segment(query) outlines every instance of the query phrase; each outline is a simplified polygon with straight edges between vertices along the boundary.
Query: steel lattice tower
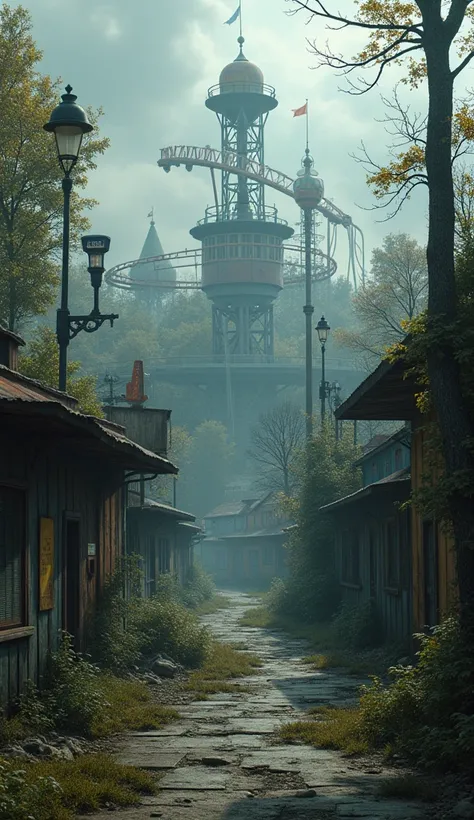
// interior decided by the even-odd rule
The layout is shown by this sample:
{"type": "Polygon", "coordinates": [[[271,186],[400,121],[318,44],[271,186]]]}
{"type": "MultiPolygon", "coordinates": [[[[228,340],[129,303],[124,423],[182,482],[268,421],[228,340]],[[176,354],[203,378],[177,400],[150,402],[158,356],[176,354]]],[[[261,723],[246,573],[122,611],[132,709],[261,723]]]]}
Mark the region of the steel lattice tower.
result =
{"type": "MultiPolygon", "coordinates": [[[[283,241],[291,237],[294,230],[278,218],[277,209],[265,207],[265,184],[226,171],[222,171],[221,202],[206,209],[205,217],[189,233],[202,242],[202,288],[213,304],[213,353],[220,355],[261,355],[272,357],[274,352],[273,303],[282,287],[283,261],[283,241]]],[[[250,161],[264,167],[264,130],[268,115],[278,104],[273,87],[264,84],[262,71],[243,55],[244,37],[238,39],[240,49],[237,58],[223,69],[218,85],[209,89],[206,106],[216,113],[221,127],[221,146],[224,157],[238,155],[240,163],[250,161]]]]}

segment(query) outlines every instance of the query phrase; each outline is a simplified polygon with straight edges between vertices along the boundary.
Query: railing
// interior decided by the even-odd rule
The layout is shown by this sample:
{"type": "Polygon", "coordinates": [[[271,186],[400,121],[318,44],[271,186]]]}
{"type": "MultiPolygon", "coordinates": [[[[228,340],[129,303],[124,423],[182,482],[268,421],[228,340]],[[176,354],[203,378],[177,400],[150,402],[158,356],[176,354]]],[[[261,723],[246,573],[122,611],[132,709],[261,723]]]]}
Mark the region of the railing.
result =
{"type": "MultiPolygon", "coordinates": [[[[231,355],[227,356],[221,355],[174,357],[163,357],[147,359],[147,368],[168,366],[181,367],[220,367],[227,364],[236,366],[255,367],[255,368],[263,366],[274,368],[283,367],[305,367],[305,357],[276,357],[261,355],[231,355]]],[[[325,360],[328,369],[350,370],[359,371],[360,367],[355,360],[329,357],[325,360]]],[[[314,369],[318,369],[319,365],[316,359],[314,369]]]]}
{"type": "Polygon", "coordinates": [[[256,93],[275,98],[276,94],[275,88],[267,84],[257,82],[249,83],[243,83],[239,82],[235,83],[229,83],[225,81],[209,88],[207,96],[211,98],[222,94],[243,93],[256,93]]]}
{"type": "MultiPolygon", "coordinates": [[[[208,206],[205,211],[205,217],[197,222],[197,225],[207,224],[211,222],[225,222],[240,221],[238,214],[229,214],[228,211],[220,206],[217,209],[216,206],[208,206]]],[[[287,221],[278,217],[278,209],[272,206],[267,206],[261,216],[252,212],[252,220],[261,221],[285,225],[289,225],[287,221]]]]}

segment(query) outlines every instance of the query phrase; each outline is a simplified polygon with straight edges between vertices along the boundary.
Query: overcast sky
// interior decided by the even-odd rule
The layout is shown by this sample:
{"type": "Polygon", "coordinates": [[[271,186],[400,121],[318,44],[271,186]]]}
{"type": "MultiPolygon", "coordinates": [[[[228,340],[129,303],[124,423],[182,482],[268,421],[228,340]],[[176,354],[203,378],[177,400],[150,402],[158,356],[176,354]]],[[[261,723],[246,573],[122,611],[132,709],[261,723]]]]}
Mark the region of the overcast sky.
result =
{"type": "MultiPolygon", "coordinates": [[[[22,0],[32,13],[35,39],[44,53],[43,70],[73,86],[80,104],[104,107],[101,131],[111,139],[111,146],[90,179],[89,193],[101,202],[92,215],[92,230],[112,236],[109,265],[138,257],[148,226],[147,214],[154,205],[157,228],[166,253],[195,245],[188,232],[213,198],[207,169],[174,169],[167,175],[155,165],[161,148],[170,144],[209,145],[219,148],[220,132],[215,115],[204,107],[208,87],[217,82],[221,68],[237,56],[238,23],[228,27],[222,24],[235,11],[237,0],[110,0],[22,0]]],[[[302,105],[307,96],[310,101],[310,143],[316,166],[325,183],[326,196],[354,218],[364,231],[369,251],[389,232],[405,230],[424,241],[426,200],[422,191],[397,219],[387,224],[376,223],[383,215],[361,210],[358,206],[370,207],[373,201],[365,183],[365,170],[350,157],[363,139],[376,158],[385,161],[388,137],[378,119],[384,118],[380,92],[389,93],[398,76],[392,71],[381,90],[364,97],[352,97],[337,90],[343,82],[325,68],[314,70],[315,58],[309,53],[306,37],[317,38],[323,44],[328,36],[322,23],[308,23],[304,13],[289,17],[286,13],[292,4],[282,0],[243,0],[244,54],[262,68],[266,82],[276,87],[279,106],[269,117],[266,132],[266,163],[294,177],[304,150],[304,118],[293,119],[291,109],[302,105]]],[[[293,201],[270,190],[267,201],[278,205],[281,215],[293,224],[297,218],[293,201]]],[[[351,55],[356,49],[355,35],[350,35],[344,46],[351,55]]],[[[410,93],[416,109],[423,103],[423,97],[410,93]]],[[[341,0],[341,6],[354,6],[353,0],[341,0]]]]}

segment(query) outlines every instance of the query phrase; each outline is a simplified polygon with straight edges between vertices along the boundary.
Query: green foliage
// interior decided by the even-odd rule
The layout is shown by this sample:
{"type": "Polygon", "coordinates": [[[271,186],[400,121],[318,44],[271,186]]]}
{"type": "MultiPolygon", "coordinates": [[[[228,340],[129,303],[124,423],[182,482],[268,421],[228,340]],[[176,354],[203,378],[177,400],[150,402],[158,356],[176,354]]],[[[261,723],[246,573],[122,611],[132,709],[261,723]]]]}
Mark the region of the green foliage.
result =
{"type": "Polygon", "coordinates": [[[358,650],[376,646],[383,641],[383,634],[382,625],[374,601],[370,600],[356,606],[349,606],[345,601],[333,619],[334,636],[338,645],[354,650],[358,650]]]}
{"type": "MultiPolygon", "coordinates": [[[[44,312],[53,300],[58,282],[57,254],[62,242],[62,173],[59,167],[53,136],[45,134],[42,127],[59,101],[60,85],[38,71],[42,55],[31,36],[32,24],[30,13],[22,6],[11,7],[4,2],[0,10],[0,105],[2,112],[0,127],[0,143],[2,147],[2,160],[0,164],[0,265],[2,272],[0,280],[0,318],[13,330],[30,317],[44,312]]],[[[84,138],[81,156],[74,172],[75,190],[71,199],[71,225],[73,243],[88,226],[88,221],[84,216],[84,209],[91,208],[94,202],[79,196],[78,190],[87,185],[87,172],[95,167],[95,157],[106,149],[109,141],[99,138],[96,130],[84,138]]],[[[91,120],[95,126],[101,112],[88,111],[91,120]]]]}
{"type": "Polygon", "coordinates": [[[223,501],[225,485],[231,474],[234,451],[234,447],[229,441],[226,427],[218,421],[208,420],[198,425],[193,434],[189,456],[190,464],[187,478],[188,486],[193,488],[192,499],[192,511],[199,519],[223,501]]]}
{"type": "Polygon", "coordinates": [[[185,605],[192,609],[198,609],[204,602],[209,601],[215,596],[216,588],[212,579],[203,569],[200,564],[194,562],[191,568],[187,579],[182,590],[182,600],[185,605]]]}
{"type": "Polygon", "coordinates": [[[79,814],[95,812],[110,806],[124,807],[139,804],[141,794],[153,794],[155,790],[154,778],[149,774],[133,767],[120,765],[106,754],[80,756],[73,761],[52,760],[24,764],[20,770],[16,761],[0,761],[0,820],[71,820],[79,814]]]}
{"type": "Polygon", "coordinates": [[[188,667],[196,667],[202,664],[209,649],[210,639],[207,630],[199,624],[196,617],[181,604],[171,598],[163,601],[158,595],[151,598],[135,600],[130,607],[128,623],[128,629],[135,633],[138,637],[140,655],[141,659],[152,658],[162,652],[169,654],[174,660],[188,667]]]}
{"type": "Polygon", "coordinates": [[[17,763],[0,759],[0,820],[66,820],[70,815],[62,806],[62,789],[54,777],[41,775],[34,778],[27,778],[27,771],[23,768],[19,769],[17,763]]]}
{"type": "Polygon", "coordinates": [[[332,427],[326,426],[311,442],[308,453],[302,455],[299,466],[301,491],[298,499],[284,499],[283,506],[288,516],[297,522],[297,528],[291,532],[288,545],[290,574],[288,581],[273,587],[270,599],[273,611],[301,619],[307,623],[328,619],[337,609],[339,602],[339,587],[334,574],[334,550],[333,521],[331,515],[320,511],[321,507],[357,490],[361,483],[360,471],[352,465],[359,454],[349,433],[344,433],[342,440],[336,441],[332,427]]]}
{"type": "Polygon", "coordinates": [[[43,698],[47,711],[54,721],[55,728],[87,736],[92,736],[94,724],[101,712],[105,711],[107,700],[99,684],[99,669],[73,650],[71,637],[65,633],[57,651],[50,654],[44,682],[43,698]]]}
{"type": "MultiPolygon", "coordinates": [[[[59,358],[59,351],[55,334],[51,328],[44,326],[37,328],[35,336],[28,345],[28,352],[20,355],[19,369],[22,374],[28,377],[42,382],[48,386],[57,388],[58,384],[59,358]]],[[[100,401],[96,392],[96,378],[89,375],[81,376],[75,375],[81,370],[81,363],[76,361],[69,361],[67,373],[67,392],[79,401],[79,408],[83,413],[100,417],[103,415],[100,401]]]]}
{"type": "Polygon", "coordinates": [[[383,356],[387,346],[401,340],[404,336],[403,323],[413,318],[425,309],[428,289],[426,250],[406,234],[390,234],[384,238],[382,247],[374,250],[372,256],[371,275],[366,285],[357,292],[353,299],[353,310],[359,326],[356,330],[340,330],[337,335],[338,342],[364,354],[375,364],[379,358],[383,356]]]}

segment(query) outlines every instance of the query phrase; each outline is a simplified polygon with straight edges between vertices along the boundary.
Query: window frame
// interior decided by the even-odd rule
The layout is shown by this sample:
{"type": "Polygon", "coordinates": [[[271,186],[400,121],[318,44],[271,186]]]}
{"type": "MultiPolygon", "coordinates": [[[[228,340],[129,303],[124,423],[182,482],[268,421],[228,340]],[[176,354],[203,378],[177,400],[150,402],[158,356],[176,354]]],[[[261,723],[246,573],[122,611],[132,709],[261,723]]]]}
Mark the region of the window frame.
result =
{"type": "Polygon", "coordinates": [[[400,535],[399,527],[396,518],[391,518],[384,523],[384,569],[385,589],[389,591],[399,592],[401,585],[401,558],[400,535]]]}
{"type": "Polygon", "coordinates": [[[18,492],[22,496],[21,500],[23,523],[21,534],[20,557],[20,613],[19,620],[9,621],[4,621],[0,619],[0,635],[10,632],[15,632],[29,626],[29,597],[28,560],[29,556],[28,543],[28,522],[27,517],[28,507],[27,486],[20,483],[0,481],[0,495],[3,490],[18,492]]]}

